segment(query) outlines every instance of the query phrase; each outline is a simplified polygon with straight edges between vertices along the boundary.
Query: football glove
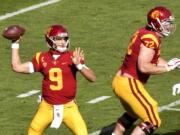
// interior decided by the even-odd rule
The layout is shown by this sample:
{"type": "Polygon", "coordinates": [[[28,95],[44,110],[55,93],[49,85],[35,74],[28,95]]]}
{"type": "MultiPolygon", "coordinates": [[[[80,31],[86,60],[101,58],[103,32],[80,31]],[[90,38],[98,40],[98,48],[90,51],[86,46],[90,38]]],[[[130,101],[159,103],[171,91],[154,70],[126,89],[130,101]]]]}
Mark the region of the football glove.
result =
{"type": "Polygon", "coordinates": [[[174,70],[174,69],[179,68],[180,68],[180,59],[176,58],[172,58],[174,59],[169,60],[166,66],[168,72],[169,71],[174,70]]]}
{"type": "Polygon", "coordinates": [[[177,96],[175,95],[180,94],[180,83],[175,84],[172,88],[172,95],[177,96]]]}

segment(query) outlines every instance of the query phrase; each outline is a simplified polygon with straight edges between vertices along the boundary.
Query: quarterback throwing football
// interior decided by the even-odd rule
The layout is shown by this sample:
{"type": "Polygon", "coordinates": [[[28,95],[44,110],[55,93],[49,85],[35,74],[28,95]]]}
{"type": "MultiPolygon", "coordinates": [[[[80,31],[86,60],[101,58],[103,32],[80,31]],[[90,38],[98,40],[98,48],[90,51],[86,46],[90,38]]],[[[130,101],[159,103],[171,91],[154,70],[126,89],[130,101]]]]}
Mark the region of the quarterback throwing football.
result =
{"type": "Polygon", "coordinates": [[[78,70],[87,80],[93,82],[97,79],[93,71],[85,65],[84,58],[84,53],[80,48],[76,48],[75,51],[70,51],[68,50],[70,42],[69,41],[69,35],[65,27],[61,25],[51,25],[48,29],[45,35],[46,40],[50,48],[47,52],[41,52],[37,53],[32,59],[32,61],[21,63],[19,52],[19,43],[20,39],[12,43],[12,68],[15,72],[26,73],[30,73],[39,72],[43,75],[42,86],[42,99],[37,111],[29,127],[28,131],[28,135],[42,135],[45,129],[50,125],[51,128],[58,128],[63,121],[72,131],[75,135],[88,135],[87,128],[85,123],[81,115],[75,102],[76,90],[76,74],[78,70]]]}
{"type": "Polygon", "coordinates": [[[166,37],[173,33],[175,29],[174,18],[170,10],[165,7],[158,6],[152,9],[148,12],[147,17],[148,22],[147,26],[139,29],[132,37],[126,53],[124,61],[113,80],[112,86],[114,92],[117,96],[121,102],[126,111],[118,120],[115,128],[112,135],[122,135],[126,130],[130,128],[137,119],[140,119],[141,121],[135,128],[130,135],[141,135],[152,134],[159,126],[160,128],[161,121],[159,117],[158,110],[158,104],[149,94],[144,87],[144,85],[147,81],[150,75],[162,74],[173,70],[180,67],[180,59],[176,58],[173,59],[168,62],[160,57],[161,38],[166,37]]]}

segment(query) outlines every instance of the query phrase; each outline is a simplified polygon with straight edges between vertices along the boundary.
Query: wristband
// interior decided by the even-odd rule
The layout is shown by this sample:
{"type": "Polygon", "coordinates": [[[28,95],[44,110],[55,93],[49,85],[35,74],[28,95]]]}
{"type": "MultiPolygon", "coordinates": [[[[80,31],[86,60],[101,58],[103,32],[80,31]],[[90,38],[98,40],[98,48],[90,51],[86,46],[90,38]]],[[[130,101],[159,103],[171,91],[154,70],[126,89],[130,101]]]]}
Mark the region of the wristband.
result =
{"type": "Polygon", "coordinates": [[[78,70],[82,70],[83,66],[84,68],[83,64],[80,63],[76,65],[76,67],[78,70]]]}
{"type": "Polygon", "coordinates": [[[11,46],[12,49],[19,49],[19,43],[12,43],[11,46]]]}

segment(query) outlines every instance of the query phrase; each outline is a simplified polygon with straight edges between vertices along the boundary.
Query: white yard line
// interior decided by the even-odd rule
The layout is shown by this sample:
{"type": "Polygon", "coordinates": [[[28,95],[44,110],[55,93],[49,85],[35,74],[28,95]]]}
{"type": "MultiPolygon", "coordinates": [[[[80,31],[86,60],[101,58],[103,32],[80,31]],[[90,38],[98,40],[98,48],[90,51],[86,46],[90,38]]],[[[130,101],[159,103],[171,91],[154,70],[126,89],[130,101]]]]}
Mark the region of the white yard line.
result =
{"type": "Polygon", "coordinates": [[[168,108],[165,110],[174,111],[180,111],[180,108],[168,108]]]}
{"type": "Polygon", "coordinates": [[[92,133],[88,134],[91,135],[99,135],[101,132],[101,130],[97,130],[99,131],[96,131],[92,133]]]}
{"type": "Polygon", "coordinates": [[[28,7],[24,8],[14,12],[5,14],[6,15],[1,15],[0,17],[0,21],[3,20],[4,20],[11,17],[21,14],[25,13],[26,12],[34,10],[38,8],[46,6],[52,4],[62,1],[63,0],[52,0],[38,4],[28,7]]]}
{"type": "Polygon", "coordinates": [[[180,100],[178,100],[176,101],[171,103],[160,107],[158,108],[159,112],[161,112],[165,110],[169,110],[169,108],[176,106],[180,104],[180,100]]]}
{"type": "Polygon", "coordinates": [[[40,92],[40,90],[33,90],[29,91],[27,93],[23,93],[17,96],[17,98],[23,98],[31,96],[40,92]]]}
{"type": "Polygon", "coordinates": [[[96,98],[87,102],[87,103],[94,104],[105,100],[111,97],[112,96],[103,96],[96,98]]]}
{"type": "MultiPolygon", "coordinates": [[[[176,106],[180,104],[180,100],[178,100],[176,101],[171,103],[163,106],[161,106],[158,108],[159,112],[163,112],[163,111],[167,110],[180,111],[180,109],[172,108],[170,108],[176,106]]],[[[99,135],[101,132],[101,130],[97,130],[99,131],[96,131],[92,133],[88,134],[91,135],[99,135]]]]}

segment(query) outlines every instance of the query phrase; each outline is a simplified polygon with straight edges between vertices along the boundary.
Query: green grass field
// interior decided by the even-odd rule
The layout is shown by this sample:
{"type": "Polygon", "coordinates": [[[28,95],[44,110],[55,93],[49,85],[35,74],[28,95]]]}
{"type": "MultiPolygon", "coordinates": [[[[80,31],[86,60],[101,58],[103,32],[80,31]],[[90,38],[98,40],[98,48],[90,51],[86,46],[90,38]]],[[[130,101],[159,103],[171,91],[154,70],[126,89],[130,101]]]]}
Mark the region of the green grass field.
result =
{"type": "MultiPolygon", "coordinates": [[[[83,78],[82,76],[78,75],[78,87],[77,100],[80,107],[80,110],[88,126],[89,133],[92,133],[105,127],[112,124],[124,111],[118,100],[114,95],[111,88],[112,79],[120,65],[128,44],[130,36],[140,27],[144,26],[146,23],[146,14],[148,10],[157,5],[161,5],[166,6],[172,10],[176,17],[177,29],[175,33],[170,37],[163,39],[161,56],[167,59],[175,57],[180,57],[180,42],[179,38],[180,28],[180,14],[179,10],[180,4],[179,0],[175,0],[171,1],[167,0],[158,0],[154,1],[140,0],[64,0],[60,1],[60,2],[34,10],[0,21],[0,26],[1,34],[4,28],[12,24],[18,24],[26,28],[26,32],[21,43],[20,53],[23,61],[31,60],[32,56],[37,52],[47,50],[44,34],[49,25],[59,23],[65,25],[69,30],[71,38],[71,47],[72,51],[76,47],[80,47],[84,50],[87,63],[87,65],[93,69],[97,76],[97,81],[94,83],[90,83],[83,78]],[[102,102],[95,104],[89,104],[85,102],[101,96],[112,96],[112,97],[102,102]]],[[[42,76],[38,73],[30,75],[14,73],[11,69],[11,55],[10,42],[2,37],[0,37],[0,111],[0,135],[25,135],[28,127],[35,112],[38,105],[37,100],[38,94],[26,98],[20,99],[16,98],[17,95],[27,92],[33,89],[41,89],[41,82],[42,76]]],[[[172,96],[171,93],[173,84],[180,82],[180,69],[166,74],[152,77],[146,87],[154,98],[157,100],[160,106],[166,105],[179,99],[180,95],[172,96]]],[[[159,114],[162,120],[162,126],[156,132],[157,135],[176,135],[176,132],[180,130],[180,112],[176,111],[164,111],[159,114]]],[[[45,2],[45,0],[36,0],[32,1],[28,0],[1,0],[0,9],[0,16],[38,3],[45,2]]],[[[72,133],[63,125],[57,130],[47,128],[45,135],[71,135],[72,133]]],[[[180,105],[173,108],[180,108],[180,105]]]]}

